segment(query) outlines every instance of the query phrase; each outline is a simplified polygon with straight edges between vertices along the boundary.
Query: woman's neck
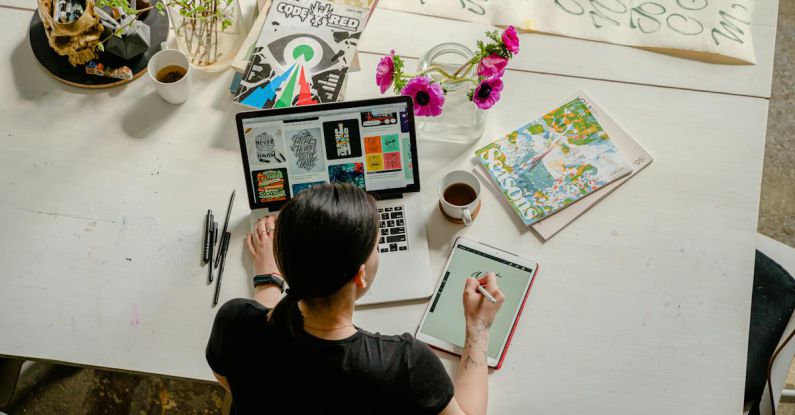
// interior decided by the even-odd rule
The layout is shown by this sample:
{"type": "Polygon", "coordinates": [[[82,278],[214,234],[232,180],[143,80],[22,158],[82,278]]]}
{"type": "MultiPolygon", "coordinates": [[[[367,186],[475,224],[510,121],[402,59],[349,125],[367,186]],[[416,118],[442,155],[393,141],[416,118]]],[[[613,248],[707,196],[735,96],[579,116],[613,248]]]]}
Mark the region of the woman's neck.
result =
{"type": "Polygon", "coordinates": [[[303,316],[304,324],[304,330],[308,333],[316,337],[328,340],[340,340],[352,336],[357,331],[352,322],[353,304],[340,304],[333,307],[322,310],[317,310],[307,305],[304,301],[299,301],[299,307],[303,316]]]}

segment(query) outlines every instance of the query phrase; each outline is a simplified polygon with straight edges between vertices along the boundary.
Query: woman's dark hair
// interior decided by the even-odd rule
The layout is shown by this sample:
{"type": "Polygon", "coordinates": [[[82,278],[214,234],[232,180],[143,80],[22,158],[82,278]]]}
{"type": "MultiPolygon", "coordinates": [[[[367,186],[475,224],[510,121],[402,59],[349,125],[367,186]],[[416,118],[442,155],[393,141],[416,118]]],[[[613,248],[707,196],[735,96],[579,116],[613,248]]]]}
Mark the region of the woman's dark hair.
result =
{"type": "Polygon", "coordinates": [[[293,335],[303,330],[303,318],[298,307],[298,300],[320,300],[330,297],[351,280],[372,252],[377,241],[379,215],[375,199],[359,188],[349,184],[324,184],[307,189],[285,204],[278,217],[274,234],[274,252],[276,263],[289,287],[286,295],[271,312],[269,320],[273,325],[287,330],[293,335]]]}

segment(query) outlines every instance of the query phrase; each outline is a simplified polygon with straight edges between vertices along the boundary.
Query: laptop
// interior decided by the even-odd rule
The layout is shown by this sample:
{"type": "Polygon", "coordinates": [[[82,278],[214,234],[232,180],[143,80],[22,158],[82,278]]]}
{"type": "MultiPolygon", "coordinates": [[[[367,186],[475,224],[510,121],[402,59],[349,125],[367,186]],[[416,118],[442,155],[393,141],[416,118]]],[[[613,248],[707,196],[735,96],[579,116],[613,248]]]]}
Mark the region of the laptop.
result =
{"type": "Polygon", "coordinates": [[[252,229],[259,218],[278,211],[284,204],[304,190],[323,183],[352,183],[376,197],[380,216],[378,248],[380,255],[379,272],[372,287],[356,304],[363,305],[431,297],[433,288],[431,278],[429,253],[420,197],[420,182],[412,99],[403,96],[262,110],[236,114],[236,120],[250,210],[250,225],[252,229]]]}

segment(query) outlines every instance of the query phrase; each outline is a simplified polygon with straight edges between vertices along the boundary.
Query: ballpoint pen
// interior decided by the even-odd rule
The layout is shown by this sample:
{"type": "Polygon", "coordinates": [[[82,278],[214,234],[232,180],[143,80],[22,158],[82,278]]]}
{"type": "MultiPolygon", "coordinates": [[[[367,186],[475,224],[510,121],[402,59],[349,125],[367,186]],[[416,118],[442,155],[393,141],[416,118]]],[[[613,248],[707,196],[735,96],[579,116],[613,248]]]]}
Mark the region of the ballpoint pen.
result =
{"type": "Polygon", "coordinates": [[[211,261],[213,257],[214,248],[218,235],[218,227],[217,222],[212,222],[210,235],[209,254],[210,261],[208,261],[208,284],[211,284],[213,281],[213,277],[212,273],[213,271],[213,267],[211,261]]]}

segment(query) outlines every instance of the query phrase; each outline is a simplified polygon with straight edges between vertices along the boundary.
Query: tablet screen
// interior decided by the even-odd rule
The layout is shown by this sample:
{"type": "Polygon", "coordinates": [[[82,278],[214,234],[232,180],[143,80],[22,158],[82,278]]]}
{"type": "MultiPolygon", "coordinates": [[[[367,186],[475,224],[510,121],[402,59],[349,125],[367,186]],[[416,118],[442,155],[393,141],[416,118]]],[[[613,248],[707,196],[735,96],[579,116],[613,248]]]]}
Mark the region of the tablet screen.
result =
{"type": "Polygon", "coordinates": [[[513,322],[535,270],[459,244],[454,250],[449,265],[435,294],[423,325],[419,331],[427,335],[446,341],[462,348],[465,340],[465,320],[462,300],[463,288],[468,277],[483,275],[488,272],[496,273],[498,283],[505,297],[505,302],[497,314],[490,330],[490,339],[487,353],[489,358],[497,359],[511,331],[513,322]]]}

